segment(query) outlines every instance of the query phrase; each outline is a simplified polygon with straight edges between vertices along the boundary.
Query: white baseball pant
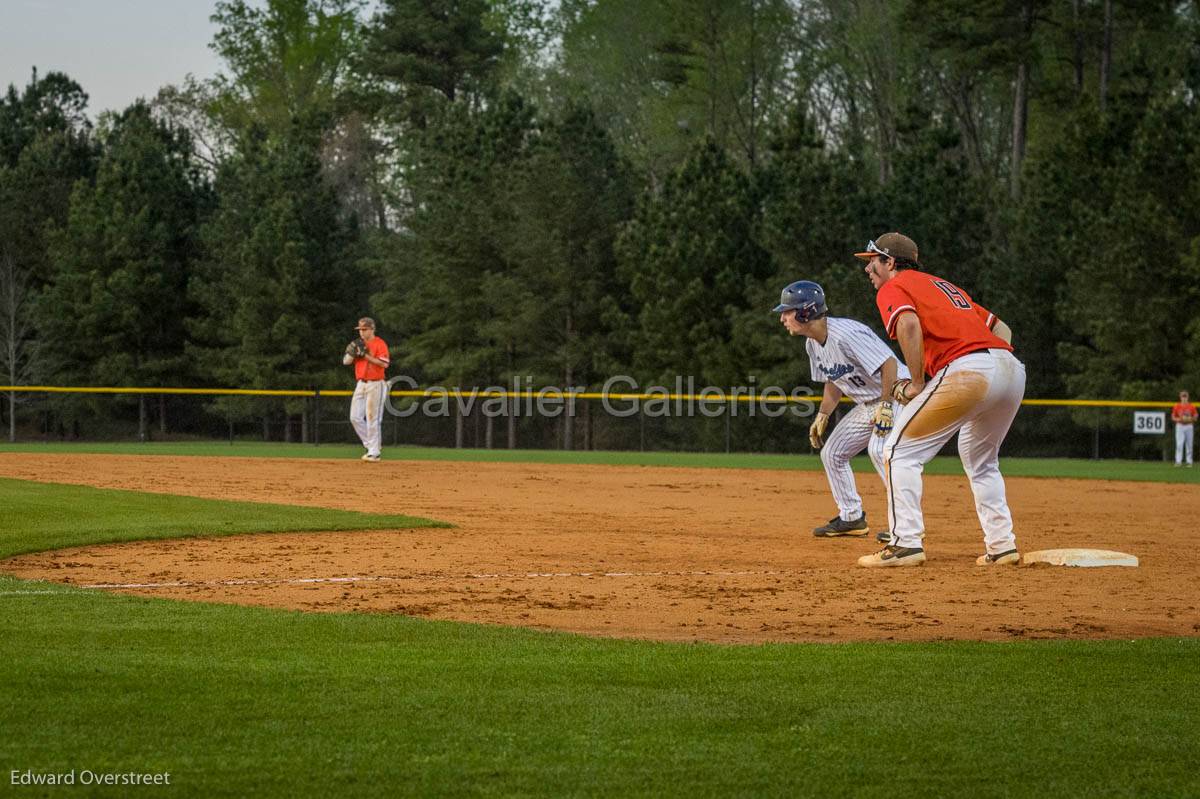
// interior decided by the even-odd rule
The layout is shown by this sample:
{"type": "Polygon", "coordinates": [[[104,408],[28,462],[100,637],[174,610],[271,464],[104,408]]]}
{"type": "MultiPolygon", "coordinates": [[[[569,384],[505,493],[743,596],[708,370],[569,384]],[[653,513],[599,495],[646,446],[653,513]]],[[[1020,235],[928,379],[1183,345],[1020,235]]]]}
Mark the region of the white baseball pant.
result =
{"type": "Polygon", "coordinates": [[[387,386],[384,380],[368,381],[359,380],[356,386],[350,408],[350,419],[356,433],[367,450],[368,455],[377,456],[381,454],[382,438],[382,424],[387,386]]]}
{"type": "Polygon", "coordinates": [[[1176,449],[1175,462],[1178,465],[1186,462],[1190,466],[1193,462],[1193,448],[1194,424],[1176,424],[1175,429],[1176,449]]]}
{"type": "Polygon", "coordinates": [[[1005,486],[999,467],[999,450],[1017,412],[1025,390],[1025,367],[1009,352],[1000,348],[961,356],[930,379],[921,393],[902,408],[885,448],[885,481],[888,487],[889,520],[893,544],[903,547],[921,548],[925,529],[921,510],[923,465],[933,458],[955,432],[959,433],[958,450],[974,495],[977,514],[984,533],[987,552],[994,555],[1016,548],[1012,517],[1006,501],[1005,486]]]}
{"type": "Polygon", "coordinates": [[[855,520],[863,514],[863,505],[849,461],[865,448],[876,470],[883,480],[883,455],[886,438],[873,434],[873,419],[876,403],[858,404],[839,421],[820,451],[820,455],[834,499],[838,506],[840,518],[845,521],[855,520]]]}

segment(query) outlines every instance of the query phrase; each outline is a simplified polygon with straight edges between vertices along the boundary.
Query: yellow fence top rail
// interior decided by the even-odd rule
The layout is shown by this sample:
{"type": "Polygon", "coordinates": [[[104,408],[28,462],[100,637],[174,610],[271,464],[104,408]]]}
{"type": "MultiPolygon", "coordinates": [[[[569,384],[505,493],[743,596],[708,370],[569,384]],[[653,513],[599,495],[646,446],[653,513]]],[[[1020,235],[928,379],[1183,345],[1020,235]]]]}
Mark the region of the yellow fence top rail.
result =
{"type": "MultiPolygon", "coordinates": [[[[765,395],[759,390],[752,394],[745,390],[733,390],[714,393],[685,394],[664,392],[628,393],[578,392],[550,387],[538,390],[509,391],[505,390],[444,388],[407,390],[391,390],[393,397],[429,398],[442,397],[549,399],[572,398],[576,399],[699,401],[707,402],[780,403],[819,402],[822,396],[796,397],[772,393],[765,395]]],[[[312,390],[308,389],[282,390],[217,388],[140,387],[28,386],[0,386],[0,392],[41,393],[233,396],[310,397],[320,396],[349,397],[354,392],[347,390],[312,390]]],[[[1091,399],[1024,399],[1021,404],[1027,406],[1170,409],[1174,402],[1091,399]]],[[[842,402],[853,402],[849,398],[843,397],[842,402]]]]}
{"type": "Polygon", "coordinates": [[[11,392],[42,393],[128,394],[157,394],[277,396],[313,397],[316,393],[312,390],[269,390],[247,389],[152,387],[102,387],[48,386],[0,386],[0,391],[11,392]]]}

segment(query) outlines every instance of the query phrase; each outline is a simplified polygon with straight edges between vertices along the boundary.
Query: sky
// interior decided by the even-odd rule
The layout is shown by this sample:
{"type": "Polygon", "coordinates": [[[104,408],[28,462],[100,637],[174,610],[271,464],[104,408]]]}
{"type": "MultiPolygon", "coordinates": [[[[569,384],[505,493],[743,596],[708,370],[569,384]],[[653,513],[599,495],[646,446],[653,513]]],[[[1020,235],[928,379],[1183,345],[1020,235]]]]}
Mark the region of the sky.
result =
{"type": "Polygon", "coordinates": [[[33,66],[42,74],[54,70],[63,72],[80,84],[89,97],[88,113],[94,118],[103,110],[122,110],[139,97],[151,99],[164,84],[180,84],[189,72],[202,80],[218,73],[221,61],[207,48],[216,30],[209,20],[216,0],[0,0],[0,91],[14,83],[21,91],[28,84],[33,66]]]}

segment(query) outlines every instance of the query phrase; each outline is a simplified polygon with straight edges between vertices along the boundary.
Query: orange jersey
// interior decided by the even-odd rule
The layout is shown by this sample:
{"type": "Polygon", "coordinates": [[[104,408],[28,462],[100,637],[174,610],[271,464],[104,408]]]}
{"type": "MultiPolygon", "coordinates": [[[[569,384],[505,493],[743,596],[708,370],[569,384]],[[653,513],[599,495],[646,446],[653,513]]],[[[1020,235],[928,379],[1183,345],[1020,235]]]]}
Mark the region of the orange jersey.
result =
{"type": "Polygon", "coordinates": [[[975,304],[964,291],[948,281],[920,271],[906,269],[884,284],[877,293],[877,305],[889,337],[896,339],[896,322],[905,311],[915,312],[920,321],[923,333],[924,367],[927,375],[933,375],[959,357],[979,350],[997,348],[1012,351],[1012,346],[991,332],[998,319],[984,308],[975,304]]]}
{"type": "Polygon", "coordinates": [[[1190,403],[1176,403],[1172,409],[1172,419],[1175,420],[1187,417],[1191,418],[1193,422],[1176,422],[1186,424],[1193,423],[1197,415],[1197,411],[1196,406],[1190,403]]]}
{"type": "MultiPolygon", "coordinates": [[[[355,376],[358,380],[384,380],[386,366],[380,366],[370,362],[363,358],[359,358],[354,361],[355,376]]],[[[377,336],[366,342],[367,349],[370,355],[387,363],[390,362],[389,352],[385,341],[377,336]]]]}

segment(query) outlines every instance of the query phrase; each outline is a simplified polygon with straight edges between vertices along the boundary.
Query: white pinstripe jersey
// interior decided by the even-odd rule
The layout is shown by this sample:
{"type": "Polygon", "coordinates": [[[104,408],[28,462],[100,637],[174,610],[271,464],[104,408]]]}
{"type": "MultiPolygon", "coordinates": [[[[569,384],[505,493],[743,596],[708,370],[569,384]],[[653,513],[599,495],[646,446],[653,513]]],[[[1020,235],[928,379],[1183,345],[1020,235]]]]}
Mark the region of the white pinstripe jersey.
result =
{"type": "Polygon", "coordinates": [[[853,319],[826,317],[828,336],[823,346],[810,337],[805,341],[811,368],[811,379],[815,382],[833,382],[844,394],[859,403],[869,402],[880,398],[882,391],[880,368],[890,358],[896,358],[898,365],[897,377],[911,377],[908,368],[879,337],[865,325],[853,319]]]}

